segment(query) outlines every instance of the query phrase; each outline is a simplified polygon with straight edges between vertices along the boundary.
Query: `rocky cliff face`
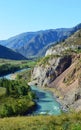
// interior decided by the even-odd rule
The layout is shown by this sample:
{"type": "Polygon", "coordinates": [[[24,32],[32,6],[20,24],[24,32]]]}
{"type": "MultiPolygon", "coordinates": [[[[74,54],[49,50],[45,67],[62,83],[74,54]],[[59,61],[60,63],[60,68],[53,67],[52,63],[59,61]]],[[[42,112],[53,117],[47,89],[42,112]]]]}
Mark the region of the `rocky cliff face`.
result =
{"type": "Polygon", "coordinates": [[[56,57],[48,58],[48,63],[47,61],[46,65],[42,64],[36,66],[33,71],[32,76],[32,80],[34,81],[33,83],[38,86],[43,87],[54,88],[55,92],[54,94],[58,97],[58,99],[64,106],[66,108],[74,109],[78,111],[81,110],[81,54],[76,54],[76,55],[74,54],[73,56],[67,55],[56,57]]]}
{"type": "MultiPolygon", "coordinates": [[[[47,62],[49,62],[45,65],[44,66],[45,63],[44,61],[44,64],[40,63],[42,64],[36,66],[33,71],[32,76],[32,80],[34,80],[35,84],[36,84],[41,87],[47,86],[49,84],[56,79],[57,76],[59,75],[66,69],[71,65],[71,56],[69,55],[67,56],[66,54],[65,56],[53,57],[55,56],[49,57],[47,62]]],[[[42,62],[47,58],[48,57],[45,57],[42,62]]]]}
{"type": "Polygon", "coordinates": [[[45,56],[38,64],[34,69],[32,73],[32,80],[34,81],[33,83],[41,87],[48,87],[53,89],[53,87],[55,91],[54,93],[58,98],[59,101],[66,107],[68,107],[77,110],[81,110],[81,30],[77,32],[72,36],[68,38],[68,39],[61,43],[56,45],[57,46],[53,46],[47,51],[45,56]]]}

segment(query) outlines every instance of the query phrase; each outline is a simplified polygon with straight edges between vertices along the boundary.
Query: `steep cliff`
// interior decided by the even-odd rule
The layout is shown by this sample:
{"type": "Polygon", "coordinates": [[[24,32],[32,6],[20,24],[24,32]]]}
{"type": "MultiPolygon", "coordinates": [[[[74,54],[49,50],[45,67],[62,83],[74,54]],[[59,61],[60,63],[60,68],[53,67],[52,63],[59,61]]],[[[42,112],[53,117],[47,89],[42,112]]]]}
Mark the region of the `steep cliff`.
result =
{"type": "Polygon", "coordinates": [[[59,97],[59,94],[57,94],[58,98],[61,102],[63,104],[67,107],[69,107],[73,109],[80,110],[81,110],[81,54],[77,54],[79,55],[76,55],[70,67],[69,67],[60,75],[50,84],[49,83],[48,87],[52,87],[52,88],[56,89],[56,91],[60,92],[61,97],[60,95],[59,97]]]}
{"type": "Polygon", "coordinates": [[[32,75],[32,80],[34,80],[35,84],[36,84],[41,87],[47,86],[49,84],[56,79],[57,75],[58,76],[71,65],[71,56],[69,55],[57,56],[59,55],[54,56],[56,55],[50,55],[52,56],[47,56],[42,59],[34,69],[32,75]]]}
{"type": "Polygon", "coordinates": [[[52,46],[46,53],[45,57],[40,60],[37,65],[34,69],[32,73],[32,80],[35,85],[42,87],[46,87],[51,88],[55,90],[54,94],[58,97],[58,99],[65,107],[74,109],[79,110],[81,110],[81,30],[80,30],[63,42],[59,44],[55,45],[57,46],[52,46]]]}

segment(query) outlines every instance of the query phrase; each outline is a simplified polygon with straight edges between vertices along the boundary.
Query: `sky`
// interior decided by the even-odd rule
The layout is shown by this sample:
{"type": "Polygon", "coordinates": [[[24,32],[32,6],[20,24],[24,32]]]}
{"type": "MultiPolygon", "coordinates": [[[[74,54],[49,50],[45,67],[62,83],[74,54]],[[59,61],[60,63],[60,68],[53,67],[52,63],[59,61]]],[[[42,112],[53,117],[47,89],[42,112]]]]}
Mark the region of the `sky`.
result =
{"type": "Polygon", "coordinates": [[[18,34],[25,32],[35,31],[48,29],[63,28],[69,28],[74,26],[80,23],[81,23],[81,0],[0,0],[0,40],[7,39],[18,34]]]}

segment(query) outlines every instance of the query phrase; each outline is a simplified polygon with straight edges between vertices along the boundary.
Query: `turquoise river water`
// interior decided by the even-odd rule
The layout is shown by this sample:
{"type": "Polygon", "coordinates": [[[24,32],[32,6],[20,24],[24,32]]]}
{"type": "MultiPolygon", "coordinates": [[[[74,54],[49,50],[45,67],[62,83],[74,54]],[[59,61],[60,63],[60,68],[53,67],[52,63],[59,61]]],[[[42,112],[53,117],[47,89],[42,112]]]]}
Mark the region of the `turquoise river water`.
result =
{"type": "MultiPolygon", "coordinates": [[[[33,114],[36,114],[34,115],[39,114],[46,114],[53,115],[57,115],[61,113],[61,107],[59,106],[61,106],[56,100],[56,99],[51,92],[44,90],[41,89],[35,86],[31,86],[32,89],[36,94],[38,98],[36,101],[37,105],[37,107],[33,114]]],[[[12,79],[11,76],[12,74],[7,74],[9,75],[5,75],[4,77],[11,80],[12,79]]],[[[17,73],[19,73],[24,71],[27,69],[23,69],[18,71],[17,71],[13,74],[17,73]]]]}

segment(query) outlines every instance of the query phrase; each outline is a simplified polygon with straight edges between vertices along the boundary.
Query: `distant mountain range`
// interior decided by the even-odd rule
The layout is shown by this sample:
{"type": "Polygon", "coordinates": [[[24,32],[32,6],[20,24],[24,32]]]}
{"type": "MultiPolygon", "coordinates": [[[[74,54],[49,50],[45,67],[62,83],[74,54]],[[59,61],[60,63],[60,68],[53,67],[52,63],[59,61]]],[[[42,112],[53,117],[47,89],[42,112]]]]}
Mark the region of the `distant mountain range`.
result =
{"type": "Polygon", "coordinates": [[[20,54],[12,50],[1,45],[0,46],[0,58],[8,59],[17,60],[26,60],[26,58],[20,54]]]}
{"type": "Polygon", "coordinates": [[[26,57],[41,56],[43,56],[51,44],[56,44],[54,43],[59,42],[67,38],[75,32],[80,29],[81,29],[81,23],[76,26],[72,28],[66,28],[52,29],[43,31],[31,32],[21,33],[23,34],[18,35],[8,39],[9,40],[4,40],[0,41],[0,44],[7,47],[12,49],[26,57]]]}

